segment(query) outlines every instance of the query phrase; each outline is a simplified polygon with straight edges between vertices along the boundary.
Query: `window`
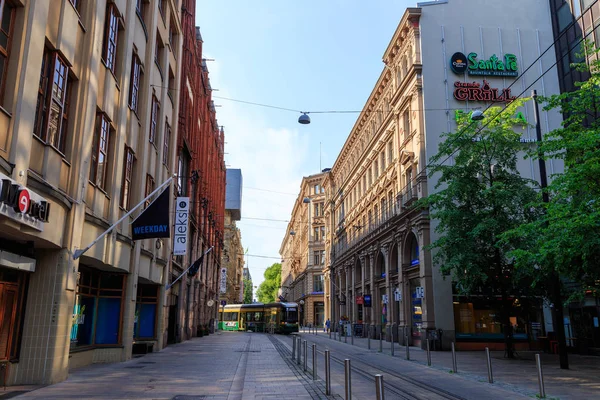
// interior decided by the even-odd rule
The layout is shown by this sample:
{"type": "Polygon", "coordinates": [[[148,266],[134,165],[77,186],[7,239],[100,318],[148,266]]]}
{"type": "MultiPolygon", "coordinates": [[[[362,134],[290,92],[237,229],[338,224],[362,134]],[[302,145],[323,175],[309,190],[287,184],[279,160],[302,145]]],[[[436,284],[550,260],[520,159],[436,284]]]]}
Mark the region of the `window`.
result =
{"type": "Polygon", "coordinates": [[[0,14],[1,18],[0,23],[0,102],[3,98],[7,73],[8,61],[9,61],[14,23],[15,7],[5,0],[0,0],[0,14]]]}
{"type": "Polygon", "coordinates": [[[159,287],[156,285],[142,284],[138,284],[136,302],[136,308],[134,320],[134,339],[154,339],[156,336],[156,325],[159,287]]]}
{"type": "Polygon", "coordinates": [[[163,151],[163,163],[167,168],[168,170],[169,166],[169,145],[171,134],[171,128],[168,122],[168,118],[166,119],[164,136],[163,151]]]}
{"type": "Polygon", "coordinates": [[[314,194],[318,194],[319,192],[319,185],[317,184],[318,185],[314,185],[314,194]]]}
{"type": "Polygon", "coordinates": [[[314,260],[313,265],[321,265],[321,252],[319,251],[314,251],[314,260]]]}
{"type": "Polygon", "coordinates": [[[160,105],[155,95],[153,94],[152,99],[151,120],[149,136],[149,142],[156,146],[155,143],[156,134],[157,128],[157,124],[159,116],[160,105]]]}
{"type": "Polygon", "coordinates": [[[325,240],[325,226],[321,226],[320,229],[321,236],[321,240],[325,240]]]}
{"type": "Polygon", "coordinates": [[[131,187],[135,158],[133,150],[129,147],[125,147],[124,173],[123,182],[121,190],[121,207],[127,210],[129,209],[130,204],[131,187]]]}
{"type": "Polygon", "coordinates": [[[572,15],[570,6],[566,1],[557,11],[556,15],[557,15],[558,26],[559,32],[563,31],[570,25],[573,20],[573,15],[572,15]]]}
{"type": "Polygon", "coordinates": [[[313,213],[315,217],[319,216],[319,203],[313,203],[313,213]]]}
{"type": "Polygon", "coordinates": [[[165,6],[165,1],[163,0],[158,0],[158,5],[161,16],[163,20],[164,23],[165,21],[165,11],[166,13],[165,6]]]}
{"type": "Polygon", "coordinates": [[[313,236],[315,241],[319,241],[319,228],[317,227],[316,226],[313,230],[313,236]]]}
{"type": "Polygon", "coordinates": [[[324,291],[324,276],[322,275],[314,275],[313,278],[313,291],[319,293],[320,293],[324,291]]]}
{"type": "Polygon", "coordinates": [[[175,76],[171,68],[169,66],[169,73],[168,88],[167,95],[168,95],[170,99],[172,104],[174,104],[174,100],[175,82],[175,76]]]}
{"type": "Polygon", "coordinates": [[[138,112],[138,103],[140,84],[142,72],[141,69],[141,62],[137,54],[134,54],[132,58],[131,79],[131,83],[129,101],[130,108],[137,114],[138,112]]]}
{"type": "Polygon", "coordinates": [[[34,121],[34,134],[47,143],[52,145],[61,152],[64,153],[65,149],[68,124],[68,114],[70,94],[70,86],[69,69],[65,61],[55,52],[45,48],[42,63],[42,68],[40,76],[36,109],[36,113],[34,121]]]}
{"type": "Polygon", "coordinates": [[[393,141],[390,141],[388,144],[388,164],[390,164],[391,165],[393,161],[393,141]]]}
{"type": "Polygon", "coordinates": [[[155,63],[159,70],[161,77],[161,81],[163,78],[162,63],[162,59],[163,51],[164,47],[161,41],[159,33],[157,31],[157,34],[155,46],[155,63]]]}
{"type": "MultiPolygon", "coordinates": [[[[145,193],[145,197],[149,196],[154,190],[155,182],[153,177],[149,174],[147,174],[146,178],[145,193]]],[[[145,207],[148,207],[150,203],[150,199],[147,199],[145,203],[145,207]]]]}
{"type": "Polygon", "coordinates": [[[77,289],[72,321],[70,340],[71,349],[87,346],[119,344],[121,339],[120,328],[124,288],[126,279],[124,274],[113,274],[102,272],[80,265],[78,275],[77,289]]]}
{"type": "MultiPolygon", "coordinates": [[[[582,0],[581,2],[583,6],[583,10],[585,10],[590,7],[594,2],[595,4],[595,0],[582,0]]],[[[575,7],[577,7],[579,0],[575,0],[574,3],[575,7]]],[[[575,14],[578,11],[574,11],[575,14]]]]}
{"type": "Polygon", "coordinates": [[[119,25],[118,18],[118,11],[114,3],[108,3],[107,12],[105,25],[104,42],[102,57],[105,63],[106,67],[110,69],[115,74],[117,43],[119,25]]]}
{"type": "Polygon", "coordinates": [[[409,112],[407,109],[403,114],[403,121],[404,139],[408,138],[410,134],[410,125],[409,112]]]}
{"type": "Polygon", "coordinates": [[[108,161],[108,149],[110,137],[110,124],[105,114],[101,113],[97,116],[96,131],[94,137],[94,141],[92,153],[92,161],[90,171],[90,181],[103,190],[106,190],[106,177],[108,161]]]}
{"type": "Polygon", "coordinates": [[[321,194],[325,193],[325,189],[322,185],[320,188],[320,193],[323,193],[321,194]]]}
{"type": "Polygon", "coordinates": [[[325,265],[325,250],[321,250],[321,265],[325,265]]]}
{"type": "Polygon", "coordinates": [[[387,219],[387,214],[386,201],[385,197],[383,198],[382,198],[380,203],[381,207],[381,213],[383,218],[381,219],[383,220],[387,219]]]}
{"type": "Polygon", "coordinates": [[[179,194],[181,196],[187,196],[188,192],[188,170],[190,162],[190,158],[187,152],[184,150],[179,154],[178,167],[178,175],[177,179],[179,194]]]}

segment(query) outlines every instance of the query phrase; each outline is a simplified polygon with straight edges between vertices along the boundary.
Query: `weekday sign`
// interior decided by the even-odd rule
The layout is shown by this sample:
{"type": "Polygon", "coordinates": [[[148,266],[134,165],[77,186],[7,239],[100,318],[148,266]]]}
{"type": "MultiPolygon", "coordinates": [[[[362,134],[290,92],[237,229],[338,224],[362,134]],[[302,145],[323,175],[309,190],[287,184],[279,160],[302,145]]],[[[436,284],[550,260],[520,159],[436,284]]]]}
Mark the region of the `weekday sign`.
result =
{"type": "Polygon", "coordinates": [[[169,191],[167,187],[132,223],[132,240],[138,240],[154,238],[166,238],[170,237],[169,220],[169,191]]]}
{"type": "Polygon", "coordinates": [[[174,238],[173,255],[185,255],[187,251],[187,245],[189,226],[188,227],[189,215],[189,197],[178,197],[176,200],[176,208],[175,221],[174,238]]]}

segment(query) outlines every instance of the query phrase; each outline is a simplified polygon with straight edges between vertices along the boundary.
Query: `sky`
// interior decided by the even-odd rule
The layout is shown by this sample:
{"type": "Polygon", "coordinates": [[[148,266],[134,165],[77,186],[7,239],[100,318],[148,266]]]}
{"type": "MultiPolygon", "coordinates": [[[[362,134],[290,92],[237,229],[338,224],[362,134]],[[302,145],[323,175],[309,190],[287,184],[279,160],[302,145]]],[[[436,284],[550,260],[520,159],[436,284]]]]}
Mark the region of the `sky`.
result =
{"type": "Polygon", "coordinates": [[[281,261],[279,251],[286,229],[288,220],[300,188],[302,177],[317,173],[333,165],[359,114],[355,113],[310,113],[311,125],[301,125],[297,121],[301,111],[361,111],[384,67],[382,57],[406,8],[416,6],[416,2],[400,0],[305,0],[301,1],[281,0],[198,0],[196,7],[196,25],[200,27],[205,58],[215,60],[207,61],[218,121],[225,129],[225,157],[227,168],[241,168],[243,177],[242,218],[237,224],[241,231],[242,243],[248,254],[244,259],[256,287],[261,284],[265,270],[274,263],[281,261]],[[299,111],[289,111],[252,105],[222,98],[269,105],[299,111]]]}

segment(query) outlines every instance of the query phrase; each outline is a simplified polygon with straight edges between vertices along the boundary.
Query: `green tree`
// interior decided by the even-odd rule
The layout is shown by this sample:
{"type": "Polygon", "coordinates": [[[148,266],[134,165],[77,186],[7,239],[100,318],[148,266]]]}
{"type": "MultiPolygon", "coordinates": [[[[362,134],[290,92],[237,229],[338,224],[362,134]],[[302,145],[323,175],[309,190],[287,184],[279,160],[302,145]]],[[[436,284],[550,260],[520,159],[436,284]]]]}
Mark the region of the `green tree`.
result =
{"type": "Polygon", "coordinates": [[[244,278],[243,281],[244,294],[243,295],[243,304],[251,304],[252,302],[253,287],[251,286],[253,285],[252,281],[244,278]]]}
{"type": "Polygon", "coordinates": [[[264,274],[264,280],[261,284],[257,290],[257,297],[259,302],[266,303],[274,302],[277,297],[278,290],[281,284],[281,263],[275,263],[267,268],[264,274]]]}
{"type": "Polygon", "coordinates": [[[512,326],[510,317],[518,306],[526,300],[524,294],[531,295],[531,279],[516,269],[506,254],[516,246],[510,241],[501,241],[502,234],[537,217],[539,213],[527,206],[534,201],[537,195],[533,187],[535,183],[520,176],[517,170],[518,153],[524,149],[524,144],[520,142],[520,133],[514,130],[524,127],[522,121],[515,117],[519,107],[523,106],[523,100],[515,100],[502,113],[500,107],[492,107],[485,112],[486,119],[481,124],[471,120],[469,115],[459,115],[457,131],[442,135],[439,151],[431,160],[430,178],[440,176],[436,186],[437,192],[427,197],[420,204],[430,206],[431,216],[439,222],[436,230],[441,237],[428,247],[434,251],[434,261],[444,275],[451,275],[457,292],[462,295],[478,295],[494,300],[500,295],[501,303],[497,318],[502,325],[508,358],[514,358],[512,326]],[[448,161],[453,156],[453,162],[448,161]]]}

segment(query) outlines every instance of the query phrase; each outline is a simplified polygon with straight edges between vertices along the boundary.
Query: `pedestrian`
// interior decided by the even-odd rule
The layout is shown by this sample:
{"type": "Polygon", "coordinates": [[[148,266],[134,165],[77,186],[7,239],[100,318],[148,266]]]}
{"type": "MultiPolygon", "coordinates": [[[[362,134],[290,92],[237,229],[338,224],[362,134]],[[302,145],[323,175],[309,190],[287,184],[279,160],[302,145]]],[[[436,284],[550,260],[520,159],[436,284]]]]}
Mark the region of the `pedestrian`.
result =
{"type": "Polygon", "coordinates": [[[323,330],[327,333],[329,333],[330,327],[330,320],[329,317],[326,321],[325,326],[327,327],[323,330]]]}

